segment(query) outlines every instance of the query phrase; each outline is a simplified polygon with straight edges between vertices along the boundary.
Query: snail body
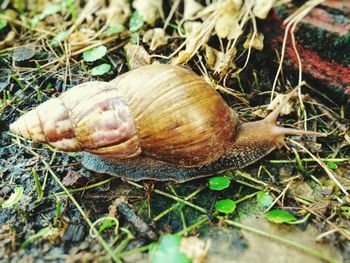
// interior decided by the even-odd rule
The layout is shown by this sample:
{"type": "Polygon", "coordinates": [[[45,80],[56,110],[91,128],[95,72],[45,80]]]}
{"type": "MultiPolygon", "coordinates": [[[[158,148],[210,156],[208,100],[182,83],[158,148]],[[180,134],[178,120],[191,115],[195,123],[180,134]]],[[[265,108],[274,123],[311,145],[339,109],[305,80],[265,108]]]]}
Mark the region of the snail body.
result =
{"type": "Polygon", "coordinates": [[[201,177],[234,168],[242,168],[262,158],[276,148],[283,146],[285,134],[318,134],[314,132],[278,127],[276,121],[282,105],[263,120],[241,124],[237,116],[210,84],[189,70],[176,66],[157,64],[142,67],[119,76],[110,82],[87,82],[74,87],[56,98],[51,99],[25,114],[9,127],[12,132],[40,143],[48,143],[62,151],[84,151],[82,165],[97,172],[110,174],[137,180],[145,179],[172,180],[180,182],[201,177]]]}

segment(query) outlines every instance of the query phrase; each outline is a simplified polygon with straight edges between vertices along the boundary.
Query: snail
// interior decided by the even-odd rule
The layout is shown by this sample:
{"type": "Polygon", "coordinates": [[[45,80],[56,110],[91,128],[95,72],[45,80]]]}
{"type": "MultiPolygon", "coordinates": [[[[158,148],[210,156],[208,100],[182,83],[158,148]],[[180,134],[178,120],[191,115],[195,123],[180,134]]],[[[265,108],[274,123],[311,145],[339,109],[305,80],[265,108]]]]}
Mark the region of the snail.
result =
{"type": "Polygon", "coordinates": [[[277,118],[284,103],[280,105],[264,119],[251,122],[241,123],[237,115],[209,83],[193,72],[182,67],[162,64],[152,64],[128,72],[117,77],[110,82],[92,81],[75,86],[62,94],[45,102],[22,116],[9,127],[12,132],[40,143],[47,143],[61,150],[68,152],[82,151],[82,163],[87,169],[133,180],[151,179],[163,181],[170,180],[181,182],[211,175],[231,169],[244,167],[257,161],[275,149],[284,146],[284,135],[301,135],[305,134],[323,136],[320,133],[276,126],[277,118]]]}

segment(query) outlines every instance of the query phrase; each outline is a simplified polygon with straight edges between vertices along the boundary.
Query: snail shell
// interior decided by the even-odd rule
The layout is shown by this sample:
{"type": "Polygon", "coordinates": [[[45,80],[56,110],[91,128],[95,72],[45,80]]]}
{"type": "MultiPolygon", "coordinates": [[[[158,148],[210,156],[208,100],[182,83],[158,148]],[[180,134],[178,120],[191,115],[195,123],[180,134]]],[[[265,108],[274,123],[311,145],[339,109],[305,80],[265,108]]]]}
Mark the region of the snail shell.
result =
{"type": "Polygon", "coordinates": [[[319,136],[325,135],[315,132],[280,127],[276,123],[280,111],[295,91],[291,92],[281,104],[263,120],[240,124],[236,115],[211,85],[189,70],[176,66],[156,64],[139,68],[119,76],[110,82],[88,82],[74,87],[57,98],[51,99],[25,114],[10,126],[11,131],[37,142],[46,143],[65,151],[85,151],[81,162],[86,168],[101,173],[105,173],[135,180],[150,179],[182,182],[235,168],[241,168],[257,161],[275,149],[284,145],[284,138],[286,134],[299,135],[307,134],[319,136]]]}
{"type": "Polygon", "coordinates": [[[187,167],[197,167],[213,162],[226,153],[231,146],[237,133],[238,119],[214,88],[201,78],[189,70],[176,66],[157,64],[139,68],[122,75],[110,82],[89,82],[76,86],[56,98],[51,99],[25,114],[10,126],[11,131],[37,142],[46,142],[59,149],[66,151],[86,151],[105,158],[120,159],[132,158],[141,154],[155,158],[162,161],[187,167]]]}

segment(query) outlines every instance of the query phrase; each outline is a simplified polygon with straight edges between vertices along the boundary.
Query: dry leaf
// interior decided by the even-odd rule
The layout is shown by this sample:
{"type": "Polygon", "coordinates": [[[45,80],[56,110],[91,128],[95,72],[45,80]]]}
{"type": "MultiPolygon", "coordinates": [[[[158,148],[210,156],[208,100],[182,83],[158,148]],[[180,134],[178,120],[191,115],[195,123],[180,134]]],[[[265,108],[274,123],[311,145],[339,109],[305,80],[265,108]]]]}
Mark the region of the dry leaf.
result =
{"type": "Polygon", "coordinates": [[[268,114],[266,109],[264,109],[260,108],[252,112],[252,116],[261,118],[265,118],[268,114]]]}
{"type": "MultiPolygon", "coordinates": [[[[285,99],[288,94],[278,94],[269,105],[267,108],[267,110],[273,110],[279,106],[285,99]]],[[[292,99],[291,99],[287,102],[286,102],[284,106],[280,112],[280,116],[283,115],[287,115],[294,111],[294,104],[292,99]]],[[[302,94],[302,100],[303,98],[304,94],[303,96],[302,94]]]]}
{"type": "Polygon", "coordinates": [[[79,15],[75,22],[74,23],[69,29],[68,31],[69,35],[74,32],[77,27],[81,25],[84,20],[91,20],[92,14],[99,13],[97,12],[103,5],[104,1],[102,0],[88,0],[83,9],[84,10],[81,10],[79,15]]]}
{"type": "Polygon", "coordinates": [[[0,41],[0,49],[2,49],[7,46],[9,45],[9,46],[13,44],[13,40],[15,39],[16,33],[13,31],[9,31],[6,36],[4,40],[2,41],[0,41]]]}
{"type": "Polygon", "coordinates": [[[222,15],[227,14],[232,14],[230,15],[237,13],[241,8],[242,4],[242,0],[232,0],[230,1],[224,1],[220,2],[218,6],[216,7],[216,11],[220,14],[222,15]]]}
{"type": "Polygon", "coordinates": [[[235,39],[239,37],[242,33],[242,29],[240,28],[238,19],[231,13],[225,13],[223,16],[219,17],[217,21],[215,26],[215,30],[217,34],[220,38],[235,39]]]}
{"type": "Polygon", "coordinates": [[[135,69],[143,66],[148,65],[151,63],[151,58],[150,56],[145,49],[141,46],[129,43],[123,47],[125,51],[127,56],[130,69],[135,69]]]}
{"type": "Polygon", "coordinates": [[[233,64],[233,59],[236,53],[236,49],[235,48],[233,53],[227,52],[229,53],[224,53],[211,47],[207,45],[206,46],[205,50],[206,54],[206,61],[207,65],[210,69],[215,71],[215,72],[220,74],[222,76],[226,74],[231,70],[236,68],[234,62],[233,64]]]}
{"type": "Polygon", "coordinates": [[[199,40],[195,37],[198,35],[202,28],[202,23],[200,22],[193,22],[189,21],[184,23],[184,27],[186,34],[186,50],[179,52],[178,57],[177,57],[173,60],[172,64],[176,65],[181,64],[186,62],[191,58],[194,51],[197,47],[199,40]]]}
{"type": "Polygon", "coordinates": [[[187,62],[191,57],[191,52],[184,50],[185,51],[180,51],[177,57],[173,60],[171,64],[176,65],[177,65],[187,62]]]}
{"type": "Polygon", "coordinates": [[[208,45],[206,45],[205,50],[206,65],[207,65],[209,69],[214,70],[215,70],[215,66],[218,60],[218,58],[221,52],[213,48],[208,45]]]}
{"type": "Polygon", "coordinates": [[[257,17],[261,19],[265,19],[267,16],[269,12],[275,3],[275,0],[255,0],[253,11],[253,14],[257,17]]]}
{"type": "Polygon", "coordinates": [[[227,74],[232,70],[236,68],[236,66],[233,62],[233,60],[236,54],[237,50],[234,48],[231,49],[226,53],[221,52],[207,45],[206,46],[205,50],[206,54],[206,62],[208,67],[216,73],[219,73],[220,76],[223,76],[227,74]]]}
{"type": "Polygon", "coordinates": [[[162,6],[162,0],[135,0],[132,4],[135,9],[139,12],[142,17],[144,21],[150,25],[154,25],[157,19],[161,18],[164,19],[164,16],[162,6]]]}
{"type": "Polygon", "coordinates": [[[168,40],[164,30],[161,28],[155,28],[147,31],[144,35],[142,41],[149,44],[151,52],[157,49],[159,47],[166,45],[168,42],[168,40]]]}
{"type": "Polygon", "coordinates": [[[207,256],[210,245],[210,240],[205,241],[198,238],[199,237],[192,236],[191,237],[183,238],[181,240],[180,246],[179,250],[192,260],[193,263],[200,263],[205,262],[205,260],[207,256]]]}
{"type": "Polygon", "coordinates": [[[96,13],[96,15],[106,21],[105,24],[110,27],[116,26],[116,25],[120,24],[124,24],[131,15],[131,11],[129,1],[127,0],[110,0],[108,6],[100,10],[96,13]]]}
{"type": "Polygon", "coordinates": [[[83,48],[89,45],[90,43],[89,39],[93,37],[96,33],[95,31],[90,29],[83,28],[79,30],[81,31],[77,31],[73,33],[72,33],[68,39],[70,47],[71,47],[71,51],[75,51],[83,48]]]}
{"type": "Polygon", "coordinates": [[[183,24],[186,33],[186,37],[188,37],[194,34],[195,33],[196,33],[200,30],[202,23],[200,22],[196,22],[188,21],[184,23],[184,26],[183,24]]]}
{"type": "Polygon", "coordinates": [[[260,51],[263,49],[264,45],[263,43],[264,39],[264,35],[261,33],[257,33],[252,42],[251,39],[253,34],[251,33],[249,33],[246,40],[243,45],[244,48],[247,49],[251,46],[251,48],[253,48],[260,51]]]}
{"type": "Polygon", "coordinates": [[[184,12],[183,19],[187,20],[193,18],[193,16],[201,10],[203,9],[203,6],[194,0],[184,0],[184,12]]]}
{"type": "Polygon", "coordinates": [[[231,48],[229,51],[224,54],[220,61],[220,63],[217,69],[216,68],[216,72],[220,74],[220,76],[223,76],[229,73],[231,70],[236,69],[236,65],[234,64],[233,59],[235,58],[237,51],[237,49],[235,48],[231,48]]]}

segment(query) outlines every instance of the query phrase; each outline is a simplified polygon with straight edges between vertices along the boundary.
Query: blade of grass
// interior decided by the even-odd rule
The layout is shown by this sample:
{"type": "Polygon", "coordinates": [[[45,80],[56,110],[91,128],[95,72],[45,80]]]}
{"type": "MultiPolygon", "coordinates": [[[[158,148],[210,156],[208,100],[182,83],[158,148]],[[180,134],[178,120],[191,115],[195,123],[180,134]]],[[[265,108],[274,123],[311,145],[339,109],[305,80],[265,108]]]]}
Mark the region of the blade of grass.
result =
{"type": "MultiPolygon", "coordinates": [[[[334,163],[341,162],[345,162],[350,161],[350,158],[319,158],[319,160],[327,162],[336,162],[334,163]]],[[[268,162],[276,164],[285,164],[298,162],[295,160],[271,160],[268,162]]],[[[316,162],[316,160],[312,158],[303,158],[299,160],[302,162],[316,162]]]]}
{"type": "MultiPolygon", "coordinates": [[[[78,188],[67,190],[71,193],[74,193],[87,190],[90,189],[98,187],[111,181],[117,178],[111,178],[107,179],[93,184],[78,188]]],[[[46,198],[53,198],[57,196],[65,195],[66,193],[67,192],[63,191],[51,195],[46,198]]]]}
{"type": "Polygon", "coordinates": [[[315,156],[301,144],[289,138],[288,139],[288,140],[302,149],[306,152],[320,165],[330,178],[330,179],[334,181],[335,183],[344,194],[345,194],[348,198],[349,194],[346,190],[338,180],[335,176],[333,172],[328,168],[326,164],[323,163],[320,159],[315,156]]]}
{"type": "Polygon", "coordinates": [[[32,168],[32,172],[35,184],[36,191],[38,196],[37,199],[37,201],[40,201],[42,199],[43,195],[42,187],[40,183],[40,181],[38,177],[38,175],[35,168],[32,168]]]}
{"type": "MultiPolygon", "coordinates": [[[[206,209],[203,208],[185,200],[179,197],[174,196],[170,194],[157,189],[153,189],[152,191],[158,194],[162,195],[179,202],[191,207],[203,213],[206,213],[206,209]]],[[[142,189],[144,187],[141,185],[131,181],[126,181],[130,184],[142,189]]]]}

